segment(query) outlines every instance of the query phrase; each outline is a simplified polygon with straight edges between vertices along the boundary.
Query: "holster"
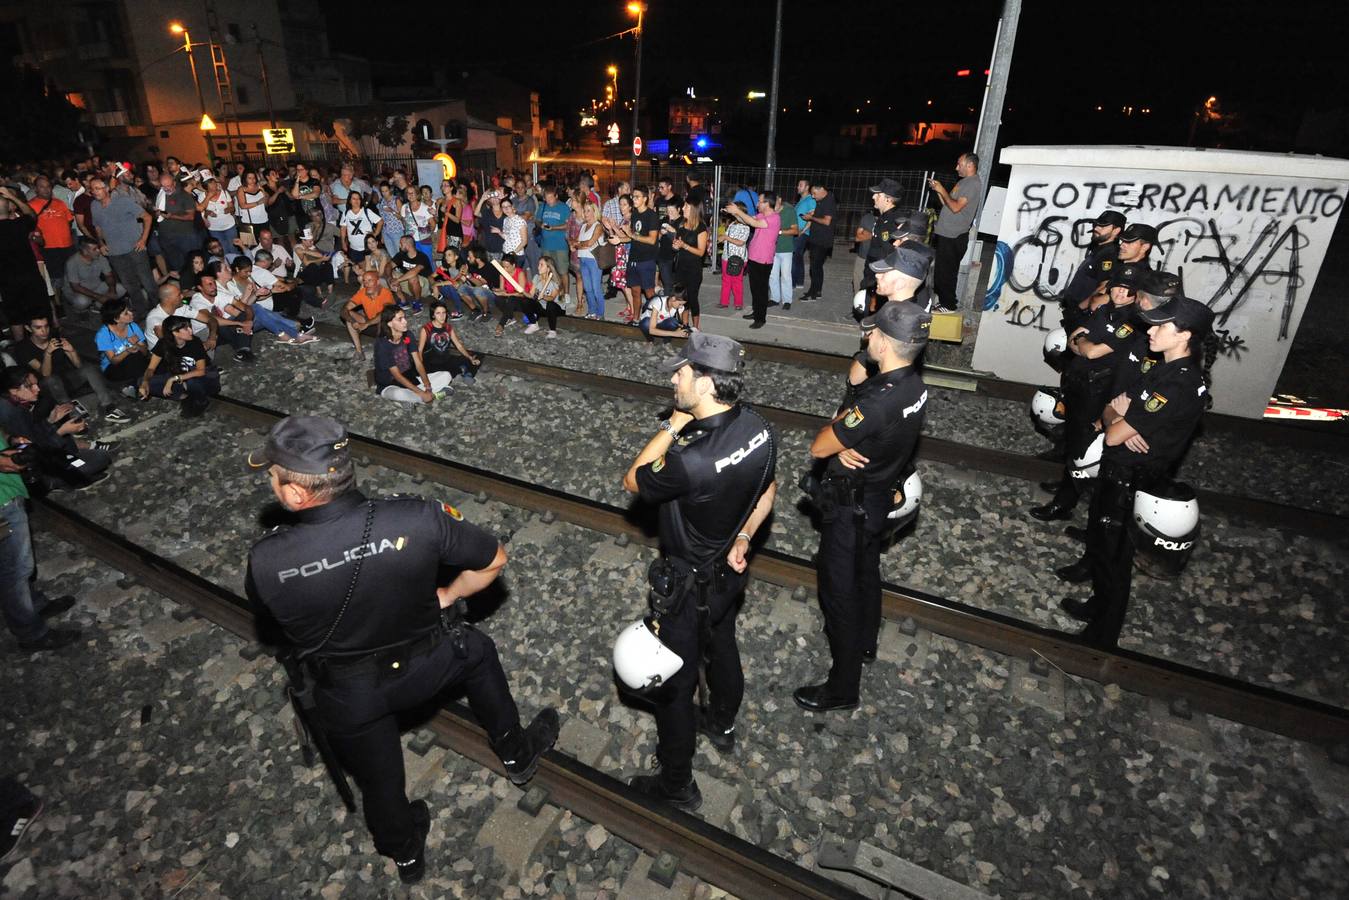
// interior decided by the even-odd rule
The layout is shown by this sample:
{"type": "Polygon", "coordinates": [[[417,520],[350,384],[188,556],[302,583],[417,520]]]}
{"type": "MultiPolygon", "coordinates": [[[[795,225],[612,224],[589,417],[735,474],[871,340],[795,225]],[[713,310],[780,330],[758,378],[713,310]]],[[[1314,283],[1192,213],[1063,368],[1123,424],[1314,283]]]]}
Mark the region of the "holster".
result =
{"type": "Polygon", "coordinates": [[[861,506],[861,480],[852,477],[831,475],[820,480],[816,485],[816,491],[812,498],[824,522],[829,523],[842,516],[852,513],[861,506]]]}

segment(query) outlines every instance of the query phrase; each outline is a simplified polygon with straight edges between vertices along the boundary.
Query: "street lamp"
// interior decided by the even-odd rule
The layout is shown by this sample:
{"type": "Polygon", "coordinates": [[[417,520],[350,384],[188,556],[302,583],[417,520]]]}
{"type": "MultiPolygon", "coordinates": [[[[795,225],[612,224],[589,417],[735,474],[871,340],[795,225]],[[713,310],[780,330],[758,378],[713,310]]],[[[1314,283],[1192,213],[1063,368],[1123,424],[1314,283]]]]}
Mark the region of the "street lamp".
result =
{"type": "Polygon", "coordinates": [[[213,169],[215,163],[213,147],[210,132],[216,127],[207,114],[201,85],[196,68],[193,47],[188,30],[182,23],[176,21],[169,23],[169,30],[171,34],[183,36],[184,43],[182,48],[188,57],[192,78],[194,83],[202,116],[200,126],[206,146],[208,160],[213,169]]]}
{"type": "MultiPolygon", "coordinates": [[[[637,25],[635,31],[635,54],[636,58],[634,84],[633,114],[632,135],[635,140],[638,136],[640,100],[640,87],[642,56],[642,42],[644,15],[647,8],[646,4],[635,0],[626,4],[626,9],[629,14],[637,16],[637,25]]],[[[636,181],[637,156],[633,155],[631,163],[630,181],[636,181]]]]}

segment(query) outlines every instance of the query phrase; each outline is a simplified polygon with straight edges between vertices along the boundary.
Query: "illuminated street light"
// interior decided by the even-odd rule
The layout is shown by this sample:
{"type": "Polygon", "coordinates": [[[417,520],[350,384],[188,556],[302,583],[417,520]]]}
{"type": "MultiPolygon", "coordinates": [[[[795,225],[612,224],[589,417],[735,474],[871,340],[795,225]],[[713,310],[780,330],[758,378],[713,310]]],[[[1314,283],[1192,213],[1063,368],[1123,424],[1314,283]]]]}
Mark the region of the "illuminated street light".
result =
{"type": "Polygon", "coordinates": [[[758,99],[762,99],[767,96],[765,92],[750,90],[747,95],[747,99],[751,101],[758,99]]]}
{"type": "Polygon", "coordinates": [[[181,22],[175,21],[169,23],[169,32],[174,35],[182,35],[184,40],[182,48],[188,57],[192,79],[196,89],[202,116],[199,126],[206,144],[208,162],[214,167],[215,157],[210,133],[216,126],[207,113],[201,85],[196,68],[193,47],[188,30],[181,22]]]}
{"type": "MultiPolygon", "coordinates": [[[[642,45],[644,17],[647,5],[639,0],[630,0],[625,7],[629,15],[637,17],[637,23],[634,31],[635,37],[635,57],[634,94],[632,104],[633,121],[632,126],[632,136],[635,142],[639,135],[640,92],[642,61],[642,45]]],[[[637,158],[635,154],[631,159],[630,179],[635,181],[636,175],[637,158]]]]}

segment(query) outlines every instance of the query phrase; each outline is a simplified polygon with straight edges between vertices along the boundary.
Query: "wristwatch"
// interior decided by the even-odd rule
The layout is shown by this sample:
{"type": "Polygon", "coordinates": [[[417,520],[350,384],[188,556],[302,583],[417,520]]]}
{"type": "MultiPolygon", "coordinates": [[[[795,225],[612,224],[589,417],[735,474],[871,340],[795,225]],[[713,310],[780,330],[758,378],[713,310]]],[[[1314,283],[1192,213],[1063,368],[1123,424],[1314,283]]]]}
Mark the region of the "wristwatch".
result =
{"type": "Polygon", "coordinates": [[[676,434],[676,430],[669,419],[665,419],[660,422],[658,426],[659,430],[665,431],[673,438],[676,434]]]}

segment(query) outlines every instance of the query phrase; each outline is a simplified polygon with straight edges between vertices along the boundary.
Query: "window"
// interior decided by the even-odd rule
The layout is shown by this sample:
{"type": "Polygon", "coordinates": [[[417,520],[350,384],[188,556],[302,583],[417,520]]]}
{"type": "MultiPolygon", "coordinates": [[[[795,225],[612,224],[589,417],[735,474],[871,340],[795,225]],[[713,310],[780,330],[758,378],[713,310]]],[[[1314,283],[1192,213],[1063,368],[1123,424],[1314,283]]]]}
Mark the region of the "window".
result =
{"type": "Polygon", "coordinates": [[[432,123],[425,119],[419,119],[415,125],[413,131],[414,136],[417,140],[429,142],[434,136],[432,123]]]}
{"type": "Polygon", "coordinates": [[[166,130],[162,130],[158,133],[160,137],[166,139],[170,137],[170,132],[166,130]]]}
{"type": "Polygon", "coordinates": [[[243,42],[240,27],[237,23],[227,23],[227,35],[232,42],[236,44],[243,42]]]}
{"type": "Polygon", "coordinates": [[[235,91],[237,102],[241,105],[247,105],[250,101],[248,89],[242,85],[238,85],[235,87],[235,91]]]}

